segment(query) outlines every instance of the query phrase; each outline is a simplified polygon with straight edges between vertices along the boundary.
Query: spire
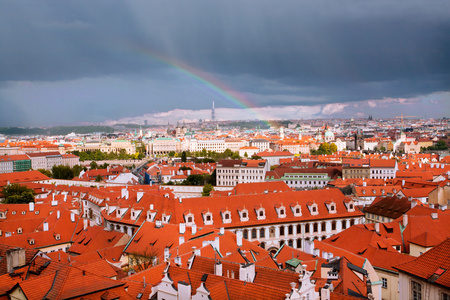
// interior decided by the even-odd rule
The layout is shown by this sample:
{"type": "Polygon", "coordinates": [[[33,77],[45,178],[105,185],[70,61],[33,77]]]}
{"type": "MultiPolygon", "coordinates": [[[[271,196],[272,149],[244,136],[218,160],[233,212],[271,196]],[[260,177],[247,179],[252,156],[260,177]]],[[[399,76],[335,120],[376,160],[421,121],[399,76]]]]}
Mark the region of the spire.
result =
{"type": "Polygon", "coordinates": [[[215,111],[214,102],[214,100],[212,104],[211,117],[211,121],[214,122],[216,121],[215,111]]]}

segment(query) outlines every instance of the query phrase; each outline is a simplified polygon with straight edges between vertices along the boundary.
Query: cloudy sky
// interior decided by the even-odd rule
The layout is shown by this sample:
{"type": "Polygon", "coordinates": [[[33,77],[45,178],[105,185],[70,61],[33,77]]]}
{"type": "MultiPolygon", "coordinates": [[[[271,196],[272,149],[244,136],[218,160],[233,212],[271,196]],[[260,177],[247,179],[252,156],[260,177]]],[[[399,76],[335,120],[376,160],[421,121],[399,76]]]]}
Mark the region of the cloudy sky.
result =
{"type": "Polygon", "coordinates": [[[450,107],[450,0],[369,1],[351,0],[309,1],[237,0],[217,1],[205,0],[173,1],[169,0],[101,1],[21,1],[0,0],[0,126],[38,126],[147,121],[151,123],[209,118],[211,105],[214,100],[218,119],[246,119],[337,118],[366,117],[370,114],[377,118],[390,117],[401,114],[425,117],[449,117],[450,107]]]}

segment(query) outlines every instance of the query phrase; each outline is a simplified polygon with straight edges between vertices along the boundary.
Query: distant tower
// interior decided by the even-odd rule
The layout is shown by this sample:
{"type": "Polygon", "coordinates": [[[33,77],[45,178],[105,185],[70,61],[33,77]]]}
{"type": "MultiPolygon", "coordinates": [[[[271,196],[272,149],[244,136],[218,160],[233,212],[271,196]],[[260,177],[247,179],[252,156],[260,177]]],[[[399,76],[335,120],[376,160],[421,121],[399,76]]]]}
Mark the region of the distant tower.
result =
{"type": "Polygon", "coordinates": [[[213,103],[211,113],[211,121],[214,122],[216,121],[215,111],[214,102],[213,100],[213,103]]]}

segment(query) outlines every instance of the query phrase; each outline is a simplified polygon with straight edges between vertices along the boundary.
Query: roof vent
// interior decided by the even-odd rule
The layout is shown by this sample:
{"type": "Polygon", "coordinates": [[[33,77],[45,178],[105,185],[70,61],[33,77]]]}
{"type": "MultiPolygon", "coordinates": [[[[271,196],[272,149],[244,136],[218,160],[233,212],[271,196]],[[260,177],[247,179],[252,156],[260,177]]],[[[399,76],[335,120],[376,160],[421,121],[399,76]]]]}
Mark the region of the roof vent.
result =
{"type": "Polygon", "coordinates": [[[431,218],[435,220],[436,219],[438,219],[438,213],[432,213],[431,216],[431,218]]]}

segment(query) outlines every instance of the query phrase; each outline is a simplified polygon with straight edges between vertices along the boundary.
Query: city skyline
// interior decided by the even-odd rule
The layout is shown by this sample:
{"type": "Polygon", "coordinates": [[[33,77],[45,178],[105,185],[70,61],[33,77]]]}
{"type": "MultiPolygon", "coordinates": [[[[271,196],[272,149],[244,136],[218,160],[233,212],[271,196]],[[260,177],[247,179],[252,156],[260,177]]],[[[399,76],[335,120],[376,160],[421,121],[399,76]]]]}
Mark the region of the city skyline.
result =
{"type": "Polygon", "coordinates": [[[424,3],[420,1],[362,3],[357,1],[286,2],[281,5],[269,1],[227,2],[213,3],[198,0],[187,3],[170,2],[114,2],[102,3],[81,1],[62,4],[52,1],[42,3],[0,2],[0,38],[5,42],[0,51],[0,126],[41,126],[87,124],[109,124],[147,120],[151,124],[210,118],[213,100],[217,120],[266,119],[363,118],[372,115],[377,118],[389,118],[402,114],[423,117],[447,117],[450,110],[450,40],[448,33],[450,26],[450,5],[447,1],[435,0],[424,3]]]}

